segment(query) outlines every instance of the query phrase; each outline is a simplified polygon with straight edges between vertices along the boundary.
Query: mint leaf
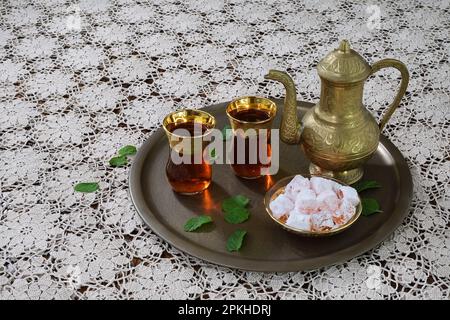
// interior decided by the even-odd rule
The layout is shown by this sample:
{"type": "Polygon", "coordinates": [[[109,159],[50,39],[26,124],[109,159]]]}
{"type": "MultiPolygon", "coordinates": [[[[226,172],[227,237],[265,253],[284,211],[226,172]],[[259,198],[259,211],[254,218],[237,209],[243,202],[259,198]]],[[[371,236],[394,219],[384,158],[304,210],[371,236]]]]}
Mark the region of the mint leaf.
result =
{"type": "Polygon", "coordinates": [[[237,229],[228,239],[226,245],[226,247],[229,252],[236,251],[240,250],[241,247],[245,236],[247,232],[248,231],[237,229]]]}
{"type": "Polygon", "coordinates": [[[250,214],[248,210],[242,207],[236,207],[226,212],[224,216],[225,221],[232,224],[238,224],[248,220],[250,214]]]}
{"type": "Polygon", "coordinates": [[[121,156],[114,157],[109,160],[109,164],[114,167],[120,167],[126,165],[128,162],[127,157],[125,155],[121,155],[121,156]]]}
{"type": "Polygon", "coordinates": [[[366,181],[361,181],[357,182],[351,186],[358,192],[358,193],[368,189],[379,188],[382,186],[376,181],[374,180],[368,180],[366,181]]]}
{"type": "Polygon", "coordinates": [[[189,219],[185,224],[184,227],[184,231],[189,232],[195,231],[196,230],[202,226],[202,225],[210,223],[213,221],[211,217],[206,215],[202,215],[200,216],[194,217],[189,219]]]}
{"type": "Polygon", "coordinates": [[[233,210],[236,208],[244,208],[248,204],[250,200],[246,197],[242,195],[239,195],[225,199],[222,203],[222,209],[224,212],[228,212],[233,210]]]}
{"type": "Polygon", "coordinates": [[[137,150],[135,146],[129,145],[127,145],[118,150],[119,155],[122,156],[135,155],[137,152],[137,150]]]}
{"type": "Polygon", "coordinates": [[[225,125],[223,129],[222,130],[222,134],[223,140],[229,140],[232,136],[232,130],[230,126],[231,125],[225,125]]]}
{"type": "Polygon", "coordinates": [[[212,164],[216,159],[218,157],[216,156],[216,152],[215,148],[211,148],[213,149],[210,149],[209,154],[209,159],[212,164]]]}
{"type": "Polygon", "coordinates": [[[245,196],[241,195],[237,195],[226,199],[222,203],[222,209],[225,213],[224,218],[226,222],[233,224],[238,224],[248,220],[250,213],[245,207],[249,204],[250,199],[245,196]]]}
{"type": "Polygon", "coordinates": [[[234,201],[244,207],[247,206],[250,200],[250,199],[245,196],[241,195],[236,195],[238,196],[233,197],[234,201]]]}
{"type": "Polygon", "coordinates": [[[380,209],[380,207],[378,201],[372,198],[362,198],[361,202],[362,206],[362,213],[360,213],[364,216],[368,216],[372,215],[376,213],[382,212],[380,209]]]}
{"type": "Polygon", "coordinates": [[[74,186],[74,190],[77,192],[87,193],[91,193],[96,191],[100,188],[99,187],[98,183],[94,182],[87,182],[83,183],[79,183],[74,186]]]}

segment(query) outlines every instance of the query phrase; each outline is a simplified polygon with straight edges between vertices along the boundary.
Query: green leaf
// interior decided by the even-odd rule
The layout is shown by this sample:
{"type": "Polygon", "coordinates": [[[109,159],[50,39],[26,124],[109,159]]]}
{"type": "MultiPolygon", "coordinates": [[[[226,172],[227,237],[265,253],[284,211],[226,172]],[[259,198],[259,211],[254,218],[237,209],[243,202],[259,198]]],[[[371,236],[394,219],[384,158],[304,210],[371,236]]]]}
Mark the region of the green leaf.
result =
{"type": "Polygon", "coordinates": [[[382,186],[376,181],[374,180],[368,180],[366,181],[360,181],[352,185],[352,186],[358,193],[368,189],[379,188],[382,186]]]}
{"type": "Polygon", "coordinates": [[[125,155],[121,155],[121,156],[114,157],[109,160],[109,164],[114,167],[120,167],[126,165],[128,162],[127,157],[125,155]]]}
{"type": "Polygon", "coordinates": [[[230,126],[231,125],[225,125],[223,129],[222,130],[222,134],[223,140],[229,140],[232,136],[232,130],[230,126]]]}
{"type": "Polygon", "coordinates": [[[122,156],[135,155],[137,152],[137,150],[135,146],[129,145],[127,145],[118,150],[119,155],[122,156]]]}
{"type": "Polygon", "coordinates": [[[372,215],[376,213],[382,212],[380,209],[380,207],[378,201],[372,198],[362,198],[361,202],[362,206],[362,213],[360,213],[364,216],[368,216],[372,215]]]}
{"type": "Polygon", "coordinates": [[[210,160],[212,161],[216,160],[216,152],[215,148],[211,149],[210,148],[209,157],[210,155],[210,160]]]}
{"type": "Polygon", "coordinates": [[[240,205],[244,207],[247,206],[250,200],[250,199],[245,196],[241,195],[236,195],[238,196],[233,197],[234,201],[235,201],[240,204],[240,205]]]}
{"type": "Polygon", "coordinates": [[[202,225],[210,223],[213,221],[211,217],[206,215],[202,215],[200,216],[194,217],[189,219],[185,224],[184,227],[184,231],[189,232],[195,231],[196,230],[202,226],[202,225]]]}
{"type": "Polygon", "coordinates": [[[228,238],[226,245],[226,247],[229,252],[236,251],[240,250],[241,247],[245,236],[247,233],[247,231],[238,229],[228,238]]]}
{"type": "Polygon", "coordinates": [[[225,221],[232,224],[238,224],[244,222],[248,219],[250,214],[249,212],[246,208],[242,207],[236,207],[226,212],[224,216],[225,221]]]}
{"type": "Polygon", "coordinates": [[[236,208],[243,208],[249,204],[250,199],[242,195],[239,195],[225,199],[222,203],[222,210],[225,212],[229,212],[235,209],[236,208]]]}
{"type": "Polygon", "coordinates": [[[96,191],[100,188],[99,187],[98,183],[94,182],[87,182],[83,183],[79,183],[74,186],[74,190],[77,192],[87,193],[91,193],[96,191]]]}

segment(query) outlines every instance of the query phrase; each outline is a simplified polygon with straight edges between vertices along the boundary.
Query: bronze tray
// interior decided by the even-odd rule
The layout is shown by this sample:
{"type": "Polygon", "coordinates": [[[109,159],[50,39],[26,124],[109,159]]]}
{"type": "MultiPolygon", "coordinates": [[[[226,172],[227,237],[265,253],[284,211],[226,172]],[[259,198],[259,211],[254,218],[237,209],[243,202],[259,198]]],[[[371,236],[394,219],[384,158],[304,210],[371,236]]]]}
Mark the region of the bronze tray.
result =
{"type": "MultiPolygon", "coordinates": [[[[192,196],[180,195],[174,193],[166,180],[165,167],[169,152],[168,141],[161,127],[142,145],[132,164],[129,180],[131,198],[139,214],[148,226],[159,236],[175,247],[191,255],[218,265],[247,270],[270,272],[287,272],[313,269],[346,261],[375,247],[394,231],[409,212],[413,187],[410,171],[405,160],[397,148],[386,137],[381,136],[379,146],[374,156],[366,165],[363,179],[374,179],[381,183],[382,188],[365,191],[364,196],[373,197],[379,200],[383,212],[369,217],[362,216],[347,230],[331,237],[317,238],[306,238],[287,232],[274,223],[266,213],[263,201],[266,190],[275,182],[284,177],[295,174],[308,172],[308,161],[298,145],[287,145],[280,142],[280,170],[276,176],[254,180],[246,180],[236,177],[228,165],[213,165],[213,181],[208,190],[201,194],[192,196]],[[241,225],[231,225],[224,221],[220,207],[221,201],[231,195],[243,194],[251,199],[250,208],[251,218],[241,225]],[[186,219],[201,214],[213,215],[214,224],[201,228],[202,232],[184,232],[183,227],[186,219]],[[249,231],[240,252],[229,253],[226,249],[226,239],[237,227],[249,231]]],[[[215,116],[217,121],[217,128],[222,129],[228,122],[225,112],[226,102],[203,109],[215,116]]],[[[299,110],[301,117],[312,104],[299,101],[299,110]]],[[[282,112],[279,111],[273,126],[279,125],[282,112]]],[[[283,107],[283,101],[276,100],[279,109],[283,107]]]]}

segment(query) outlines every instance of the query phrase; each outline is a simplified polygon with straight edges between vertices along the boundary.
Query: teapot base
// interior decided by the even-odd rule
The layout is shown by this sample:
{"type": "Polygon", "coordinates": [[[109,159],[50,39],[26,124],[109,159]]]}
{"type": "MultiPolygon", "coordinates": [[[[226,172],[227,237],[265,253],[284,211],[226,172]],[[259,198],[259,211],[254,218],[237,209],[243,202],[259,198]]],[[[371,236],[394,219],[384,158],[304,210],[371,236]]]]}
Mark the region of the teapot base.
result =
{"type": "Polygon", "coordinates": [[[324,169],[312,163],[311,163],[309,167],[310,174],[315,175],[319,175],[335,179],[340,181],[343,183],[350,185],[358,181],[362,178],[364,172],[362,166],[354,169],[342,171],[333,171],[324,169]]]}

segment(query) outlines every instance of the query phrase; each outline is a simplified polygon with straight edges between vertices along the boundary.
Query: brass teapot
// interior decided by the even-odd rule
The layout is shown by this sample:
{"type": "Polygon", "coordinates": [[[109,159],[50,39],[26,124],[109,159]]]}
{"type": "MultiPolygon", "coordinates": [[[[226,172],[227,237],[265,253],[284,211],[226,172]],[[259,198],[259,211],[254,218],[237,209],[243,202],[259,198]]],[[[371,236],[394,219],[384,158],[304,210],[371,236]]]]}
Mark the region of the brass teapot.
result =
{"type": "Polygon", "coordinates": [[[300,143],[307,157],[311,160],[310,173],[332,177],[348,184],[358,181],[363,175],[363,166],[376,150],[378,146],[380,133],[398,106],[407,89],[409,78],[408,70],[402,62],[394,59],[383,59],[370,66],[358,53],[351,49],[348,40],[342,40],[338,48],[325,56],[319,63],[317,68],[321,83],[320,101],[311,109],[307,111],[302,120],[301,127],[298,122],[296,110],[296,92],[294,82],[287,73],[271,69],[265,78],[281,82],[286,87],[285,108],[282,120],[280,136],[283,141],[290,144],[300,143]],[[373,116],[362,104],[365,79],[379,70],[392,66],[401,72],[400,88],[394,100],[378,124],[373,116]]]}

